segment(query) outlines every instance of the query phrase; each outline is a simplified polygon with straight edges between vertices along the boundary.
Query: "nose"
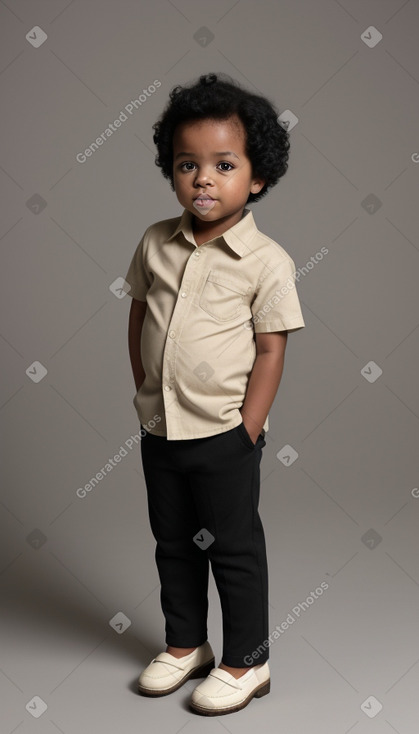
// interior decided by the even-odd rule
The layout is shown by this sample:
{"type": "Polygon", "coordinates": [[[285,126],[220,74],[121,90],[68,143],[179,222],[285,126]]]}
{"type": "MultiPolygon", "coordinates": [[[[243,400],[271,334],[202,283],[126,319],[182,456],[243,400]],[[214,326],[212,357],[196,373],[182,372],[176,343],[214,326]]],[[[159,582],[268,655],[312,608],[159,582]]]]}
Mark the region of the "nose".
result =
{"type": "Polygon", "coordinates": [[[211,166],[202,166],[197,169],[195,177],[195,186],[199,186],[212,185],[213,181],[211,169],[211,166]]]}

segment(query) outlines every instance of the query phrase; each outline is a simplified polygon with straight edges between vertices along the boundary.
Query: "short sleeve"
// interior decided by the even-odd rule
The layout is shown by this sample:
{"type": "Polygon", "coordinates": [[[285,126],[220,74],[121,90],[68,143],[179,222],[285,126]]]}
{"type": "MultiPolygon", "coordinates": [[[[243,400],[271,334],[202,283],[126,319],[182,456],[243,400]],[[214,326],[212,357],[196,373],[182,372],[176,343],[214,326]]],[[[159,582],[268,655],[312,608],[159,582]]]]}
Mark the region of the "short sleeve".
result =
{"type": "Polygon", "coordinates": [[[145,264],[145,245],[148,229],[147,229],[140,241],[131,260],[125,279],[128,284],[129,288],[125,288],[128,295],[140,301],[145,301],[147,292],[151,285],[145,264]]]}
{"type": "Polygon", "coordinates": [[[255,333],[266,333],[278,331],[295,331],[305,327],[300,304],[295,284],[295,266],[293,261],[289,256],[272,270],[268,269],[263,275],[259,283],[255,297],[251,305],[255,333]]]}

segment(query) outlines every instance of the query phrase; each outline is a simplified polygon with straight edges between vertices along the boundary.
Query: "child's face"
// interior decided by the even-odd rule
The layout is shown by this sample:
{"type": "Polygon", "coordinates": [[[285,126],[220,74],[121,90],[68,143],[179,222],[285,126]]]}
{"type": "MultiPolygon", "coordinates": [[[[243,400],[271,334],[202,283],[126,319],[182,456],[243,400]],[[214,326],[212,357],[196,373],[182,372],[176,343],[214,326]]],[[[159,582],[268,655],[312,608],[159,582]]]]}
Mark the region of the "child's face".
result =
{"type": "Polygon", "coordinates": [[[239,118],[235,117],[224,121],[206,119],[184,122],[176,127],[173,138],[173,174],[175,191],[180,204],[201,221],[214,223],[224,218],[226,223],[230,225],[229,219],[239,221],[250,193],[257,193],[263,188],[264,180],[253,178],[251,163],[245,152],[245,130],[239,118]],[[200,195],[210,196],[212,200],[204,200],[200,206],[195,200],[200,195]]]}

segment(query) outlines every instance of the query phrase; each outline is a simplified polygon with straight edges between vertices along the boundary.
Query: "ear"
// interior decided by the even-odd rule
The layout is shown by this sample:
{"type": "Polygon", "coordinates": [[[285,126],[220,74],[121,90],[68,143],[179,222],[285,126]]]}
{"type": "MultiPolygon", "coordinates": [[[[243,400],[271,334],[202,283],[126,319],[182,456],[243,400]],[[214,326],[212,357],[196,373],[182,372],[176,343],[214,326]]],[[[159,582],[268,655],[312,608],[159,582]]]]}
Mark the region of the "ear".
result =
{"type": "Polygon", "coordinates": [[[261,179],[257,178],[259,179],[253,179],[251,184],[250,191],[251,193],[255,194],[259,193],[265,184],[265,180],[261,179]]]}

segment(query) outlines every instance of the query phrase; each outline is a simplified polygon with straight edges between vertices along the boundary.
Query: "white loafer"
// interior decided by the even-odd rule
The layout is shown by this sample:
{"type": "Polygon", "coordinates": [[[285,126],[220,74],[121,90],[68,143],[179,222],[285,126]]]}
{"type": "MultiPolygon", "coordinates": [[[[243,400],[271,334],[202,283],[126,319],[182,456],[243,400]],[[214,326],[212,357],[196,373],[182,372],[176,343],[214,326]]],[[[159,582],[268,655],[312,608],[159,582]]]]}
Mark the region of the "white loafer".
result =
{"type": "Polygon", "coordinates": [[[191,708],[196,712],[207,716],[225,714],[237,711],[245,707],[253,697],[259,698],[270,692],[270,672],[267,660],[264,664],[250,668],[244,675],[237,679],[225,670],[217,667],[210,672],[207,678],[194,689],[189,703],[191,708]]]}
{"type": "Polygon", "coordinates": [[[149,696],[160,696],[168,694],[178,689],[186,681],[191,678],[206,677],[214,665],[214,654],[210,644],[207,640],[188,655],[178,658],[166,652],[159,653],[141,674],[138,680],[138,691],[149,696]]]}

